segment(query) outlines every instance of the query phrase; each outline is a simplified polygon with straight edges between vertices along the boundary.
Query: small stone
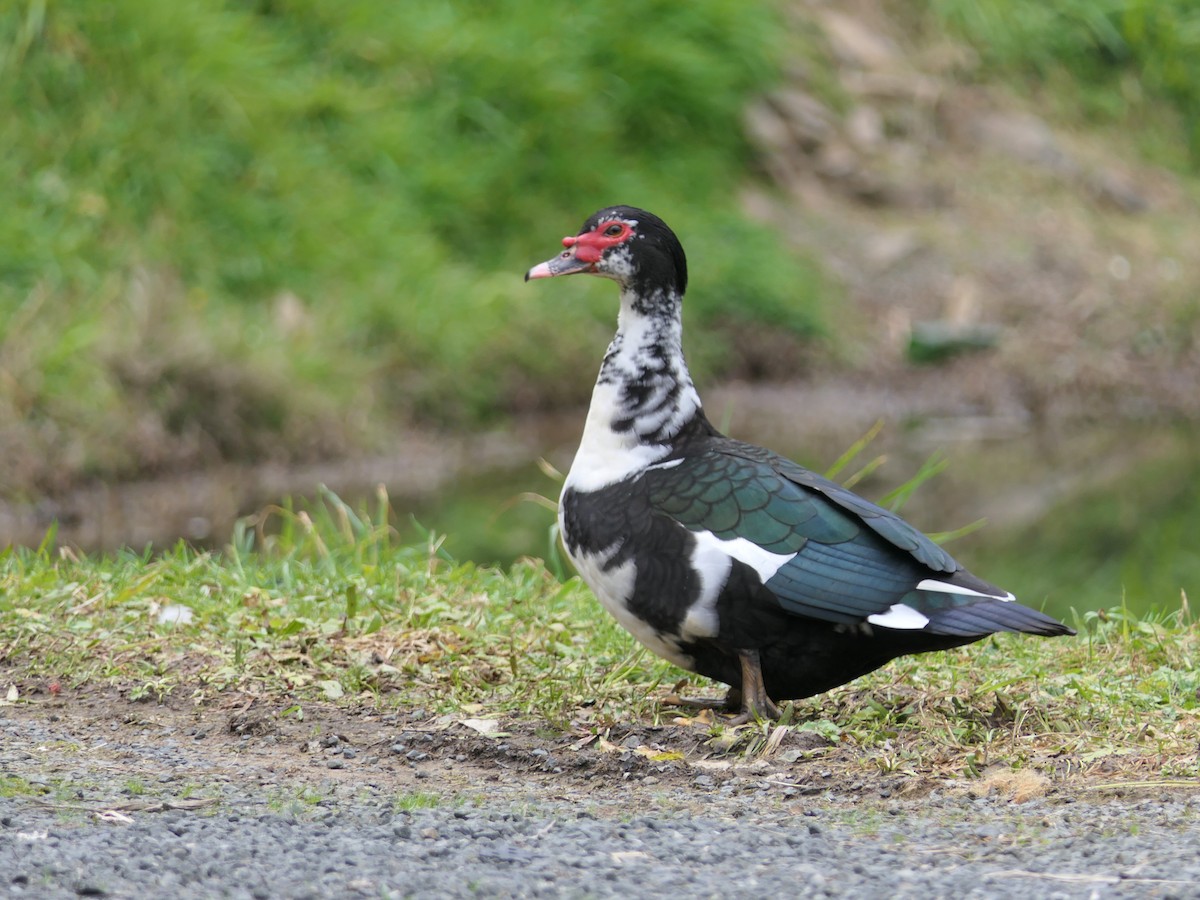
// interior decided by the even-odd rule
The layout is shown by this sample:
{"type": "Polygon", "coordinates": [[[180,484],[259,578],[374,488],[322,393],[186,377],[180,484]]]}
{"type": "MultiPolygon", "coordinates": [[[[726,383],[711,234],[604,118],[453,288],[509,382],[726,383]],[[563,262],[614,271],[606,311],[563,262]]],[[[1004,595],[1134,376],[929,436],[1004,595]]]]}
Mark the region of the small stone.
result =
{"type": "Polygon", "coordinates": [[[847,116],[845,125],[847,135],[852,143],[861,150],[867,151],[875,149],[881,145],[885,139],[883,119],[879,112],[873,106],[865,105],[855,106],[847,116]]]}

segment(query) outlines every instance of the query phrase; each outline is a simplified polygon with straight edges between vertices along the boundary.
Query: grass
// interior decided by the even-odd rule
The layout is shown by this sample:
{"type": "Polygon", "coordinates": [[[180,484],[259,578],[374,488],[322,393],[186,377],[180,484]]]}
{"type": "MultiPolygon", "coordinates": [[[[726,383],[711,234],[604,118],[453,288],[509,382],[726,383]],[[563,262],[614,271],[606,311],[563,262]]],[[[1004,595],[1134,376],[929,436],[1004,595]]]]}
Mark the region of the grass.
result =
{"type": "MultiPolygon", "coordinates": [[[[6,551],[0,558],[0,683],[16,685],[18,702],[43,693],[55,682],[64,693],[90,685],[114,685],[148,703],[175,694],[203,708],[232,692],[271,697],[283,715],[302,715],[304,705],[322,702],[498,719],[548,734],[596,734],[624,724],[671,723],[679,712],[660,702],[686,675],[638,649],[576,579],[562,584],[538,561],[526,560],[505,571],[454,562],[433,537],[418,545],[396,543],[385,496],[370,510],[352,510],[331,496],[309,510],[274,510],[244,524],[234,544],[223,553],[198,553],[182,545],[158,557],[136,553],[80,558],[50,549],[6,551]],[[165,624],[164,609],[190,608],[191,620],[165,624]]],[[[1131,778],[1181,779],[1198,776],[1194,736],[1200,728],[1200,632],[1187,607],[1142,617],[1119,607],[1075,617],[1079,638],[1049,640],[1003,635],[958,650],[907,658],[838,690],[794,703],[788,721],[733,730],[697,719],[716,754],[846,761],[870,772],[971,778],[997,765],[1063,773],[1118,771],[1131,778]],[[786,735],[807,732],[818,735],[816,743],[791,744],[786,735]]]]}
{"type": "Polygon", "coordinates": [[[187,683],[199,701],[230,689],[257,689],[309,698],[404,702],[442,710],[480,702],[504,713],[537,712],[563,724],[576,697],[592,693],[616,697],[619,675],[646,676],[613,623],[598,618],[579,584],[563,585],[538,563],[526,562],[504,572],[446,559],[436,538],[417,546],[394,546],[385,498],[371,519],[331,497],[311,512],[276,509],[244,525],[226,554],[198,553],[182,545],[160,556],[127,552],[111,557],[55,558],[51,551],[5,551],[0,587],[6,632],[1,656],[20,660],[32,679],[59,679],[65,686],[119,677],[133,699],[155,700],[187,683]],[[192,611],[189,625],[159,625],[165,609],[182,606],[192,611]]]}
{"type": "Polygon", "coordinates": [[[803,710],[809,720],[837,727],[842,738],[861,746],[881,772],[936,772],[975,775],[992,766],[1046,768],[1060,772],[1095,772],[1112,765],[1155,776],[1188,778],[1199,774],[1191,740],[1200,721],[1200,674],[1193,662],[1198,637],[1186,607],[1169,616],[1135,616],[1120,608],[1089,614],[1074,623],[1081,633],[1079,638],[1045,642],[1005,636],[946,654],[909,658],[866,680],[867,686],[807,701],[803,710]]]}
{"type": "Polygon", "coordinates": [[[442,798],[435,793],[419,791],[397,795],[394,799],[395,809],[399,811],[412,811],[437,808],[442,803],[442,798]]]}
{"type": "Polygon", "coordinates": [[[730,364],[737,330],[754,324],[806,337],[819,329],[818,278],[771,230],[752,224],[736,202],[749,157],[739,122],[746,100],[774,82],[786,50],[776,4],[705,0],[686,5],[622,0],[579,8],[510,0],[503,4],[304,0],[155,3],[150,0],[25,0],[0,10],[0,101],[12,112],[0,126],[0,437],[9,449],[0,494],[60,487],[76,479],[235,460],[322,455],[382,439],[380,423],[478,424],[509,412],[582,400],[595,372],[575,363],[603,346],[612,316],[611,292],[583,288],[566,311],[520,279],[598,206],[624,201],[652,208],[672,221],[697,259],[692,316],[718,325],[692,357],[715,372],[730,364]]]}
{"type": "Polygon", "coordinates": [[[43,785],[34,784],[19,776],[6,773],[0,777],[0,798],[7,798],[39,795],[47,792],[47,788],[43,785]]]}

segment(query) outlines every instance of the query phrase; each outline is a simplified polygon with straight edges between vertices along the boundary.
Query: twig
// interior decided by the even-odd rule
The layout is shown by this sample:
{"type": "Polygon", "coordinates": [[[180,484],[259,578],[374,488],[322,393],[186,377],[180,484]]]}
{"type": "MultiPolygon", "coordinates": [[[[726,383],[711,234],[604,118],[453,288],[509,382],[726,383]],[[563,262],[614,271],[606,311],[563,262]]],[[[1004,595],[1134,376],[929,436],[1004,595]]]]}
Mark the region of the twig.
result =
{"type": "Polygon", "coordinates": [[[73,810],[94,813],[102,816],[107,813],[140,812],[160,812],[172,810],[194,810],[215,804],[219,801],[214,798],[199,798],[177,801],[128,801],[123,803],[90,805],[84,804],[61,804],[38,800],[33,801],[38,805],[46,808],[58,810],[73,810]]]}
{"type": "Polygon", "coordinates": [[[1154,780],[1150,781],[1135,781],[1115,782],[1080,786],[1079,790],[1120,790],[1144,788],[1187,788],[1196,789],[1200,788],[1200,781],[1184,780],[1154,780]]]}
{"type": "Polygon", "coordinates": [[[1184,880],[1126,877],[1118,875],[1097,875],[1066,873],[1045,873],[1022,870],[1003,870],[996,872],[989,873],[989,877],[1023,877],[1041,879],[1071,883],[1081,883],[1108,884],[1129,883],[1179,885],[1191,885],[1195,882],[1184,880]]]}

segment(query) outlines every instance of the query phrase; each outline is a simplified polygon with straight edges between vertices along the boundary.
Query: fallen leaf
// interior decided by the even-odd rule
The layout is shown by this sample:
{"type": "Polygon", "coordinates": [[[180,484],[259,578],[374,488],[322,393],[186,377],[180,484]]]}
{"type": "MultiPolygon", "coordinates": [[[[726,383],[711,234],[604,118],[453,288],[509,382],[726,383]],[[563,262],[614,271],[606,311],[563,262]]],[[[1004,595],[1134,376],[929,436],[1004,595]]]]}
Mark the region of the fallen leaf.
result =
{"type": "Polygon", "coordinates": [[[682,716],[676,717],[671,721],[675,724],[687,727],[693,726],[710,727],[716,723],[716,716],[712,709],[702,709],[696,716],[692,717],[682,716]]]}
{"type": "Polygon", "coordinates": [[[458,720],[460,724],[465,726],[481,734],[488,735],[494,734],[498,732],[500,724],[497,720],[472,718],[458,720]]]}
{"type": "Polygon", "coordinates": [[[594,734],[590,735],[586,735],[571,744],[571,749],[577,751],[582,749],[597,740],[598,736],[594,734]]]}
{"type": "Polygon", "coordinates": [[[110,809],[97,812],[97,818],[104,822],[111,824],[132,824],[134,820],[130,817],[114,810],[110,809]]]}
{"type": "Polygon", "coordinates": [[[161,625],[183,625],[190,624],[194,617],[193,611],[190,607],[179,604],[170,604],[160,608],[157,613],[157,622],[161,625]]]}
{"type": "Polygon", "coordinates": [[[779,748],[783,740],[790,730],[786,727],[774,727],[762,751],[761,756],[768,757],[773,755],[779,748]]]}
{"type": "Polygon", "coordinates": [[[340,682],[333,680],[324,680],[317,683],[326,697],[331,700],[336,700],[344,697],[344,690],[340,682]]]}
{"type": "Polygon", "coordinates": [[[681,761],[685,759],[684,754],[678,751],[673,751],[657,749],[643,745],[636,748],[634,752],[652,761],[660,762],[663,761],[681,761]]]}
{"type": "Polygon", "coordinates": [[[994,792],[1007,797],[1012,803],[1022,803],[1043,797],[1049,790],[1051,786],[1050,780],[1040,773],[1027,770],[997,772],[984,778],[979,786],[985,795],[994,792]]]}
{"type": "Polygon", "coordinates": [[[623,863],[641,859],[650,859],[649,854],[642,851],[616,851],[611,853],[611,857],[614,862],[623,863]]]}

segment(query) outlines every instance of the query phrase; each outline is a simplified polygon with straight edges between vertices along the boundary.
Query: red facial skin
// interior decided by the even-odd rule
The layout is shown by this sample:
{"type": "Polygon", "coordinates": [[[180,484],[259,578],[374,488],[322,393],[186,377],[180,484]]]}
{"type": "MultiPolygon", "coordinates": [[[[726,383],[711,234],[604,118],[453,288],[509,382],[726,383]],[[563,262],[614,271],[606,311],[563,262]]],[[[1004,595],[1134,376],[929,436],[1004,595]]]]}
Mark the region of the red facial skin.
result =
{"type": "Polygon", "coordinates": [[[622,221],[601,222],[593,231],[574,236],[564,237],[562,243],[565,248],[575,248],[575,258],[582,262],[593,264],[600,260],[605,250],[628,239],[632,232],[631,226],[622,221]]]}
{"type": "Polygon", "coordinates": [[[534,266],[526,274],[525,280],[553,277],[585,272],[594,274],[598,273],[598,265],[607,249],[632,239],[634,228],[620,219],[611,219],[602,222],[592,230],[575,236],[564,237],[562,241],[565,250],[556,257],[534,266]]]}

